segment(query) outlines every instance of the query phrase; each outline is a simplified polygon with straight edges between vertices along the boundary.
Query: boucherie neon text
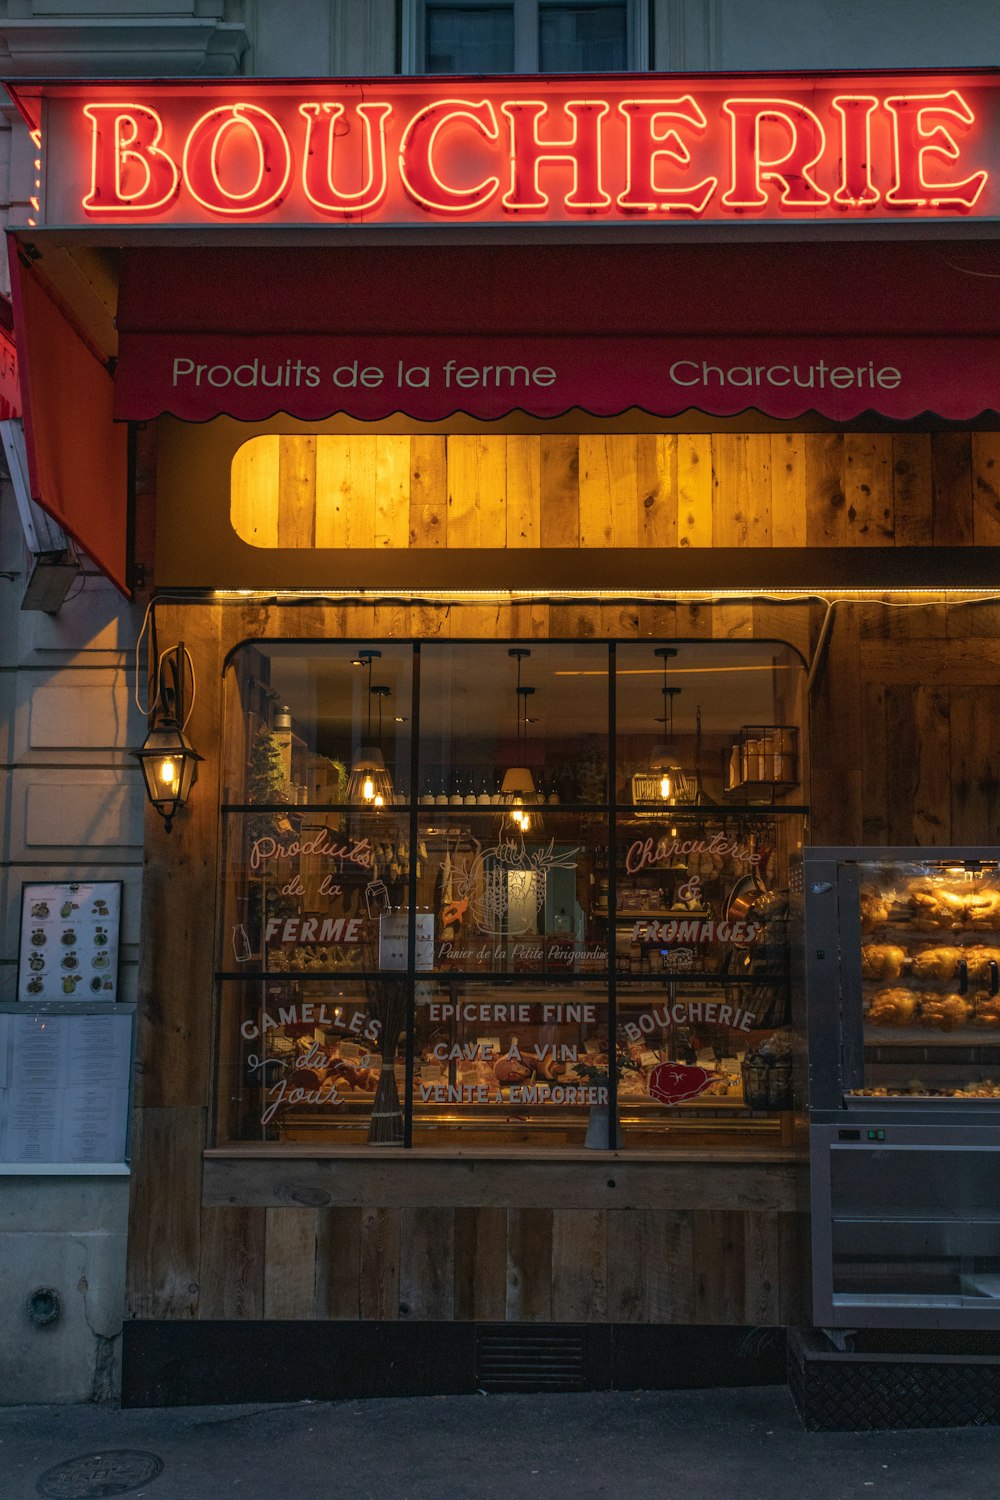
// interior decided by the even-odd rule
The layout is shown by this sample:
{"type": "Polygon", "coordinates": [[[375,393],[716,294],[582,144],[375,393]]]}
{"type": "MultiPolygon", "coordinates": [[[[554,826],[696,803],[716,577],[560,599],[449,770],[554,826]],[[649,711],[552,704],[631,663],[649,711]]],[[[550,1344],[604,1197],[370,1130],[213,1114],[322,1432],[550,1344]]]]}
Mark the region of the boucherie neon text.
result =
{"type": "Polygon", "coordinates": [[[76,87],[71,98],[49,85],[45,143],[52,183],[43,212],[66,220],[71,211],[64,173],[55,154],[68,128],[76,142],[70,156],[77,176],[76,215],[86,222],[244,223],[631,221],[895,219],[995,214],[997,81],[926,77],[691,80],[646,76],[631,78],[375,81],[367,85],[232,84],[199,91],[179,86],[76,87]]]}

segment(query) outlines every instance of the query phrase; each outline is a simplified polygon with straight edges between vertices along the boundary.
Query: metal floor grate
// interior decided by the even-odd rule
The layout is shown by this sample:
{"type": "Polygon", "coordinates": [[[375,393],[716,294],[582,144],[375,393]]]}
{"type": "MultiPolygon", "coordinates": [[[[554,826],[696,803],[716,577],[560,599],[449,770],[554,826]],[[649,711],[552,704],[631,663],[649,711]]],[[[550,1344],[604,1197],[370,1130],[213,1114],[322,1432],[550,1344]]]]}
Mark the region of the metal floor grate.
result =
{"type": "Polygon", "coordinates": [[[791,1392],[805,1428],[815,1431],[850,1431],[994,1425],[1000,1423],[1000,1360],[971,1356],[966,1362],[958,1355],[918,1355],[881,1360],[876,1357],[835,1352],[817,1359],[798,1337],[789,1340],[788,1376],[791,1392]]]}
{"type": "Polygon", "coordinates": [[[512,1326],[477,1328],[476,1349],[476,1382],[480,1389],[493,1393],[516,1392],[579,1391],[587,1388],[584,1331],[543,1331],[527,1326],[512,1326]]]}

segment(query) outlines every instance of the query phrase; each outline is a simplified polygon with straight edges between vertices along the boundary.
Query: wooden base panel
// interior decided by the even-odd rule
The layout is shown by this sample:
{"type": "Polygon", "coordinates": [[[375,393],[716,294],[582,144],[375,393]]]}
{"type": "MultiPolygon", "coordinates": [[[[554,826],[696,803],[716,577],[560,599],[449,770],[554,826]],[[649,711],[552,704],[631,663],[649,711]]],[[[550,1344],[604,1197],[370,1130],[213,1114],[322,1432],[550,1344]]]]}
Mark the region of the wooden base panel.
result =
{"type": "Polygon", "coordinates": [[[663,1389],[784,1384],[787,1336],[784,1329],[737,1326],[519,1325],[425,1322],[304,1323],[293,1321],[134,1321],[124,1325],[122,1405],[136,1407],[514,1392],[663,1389]]]}

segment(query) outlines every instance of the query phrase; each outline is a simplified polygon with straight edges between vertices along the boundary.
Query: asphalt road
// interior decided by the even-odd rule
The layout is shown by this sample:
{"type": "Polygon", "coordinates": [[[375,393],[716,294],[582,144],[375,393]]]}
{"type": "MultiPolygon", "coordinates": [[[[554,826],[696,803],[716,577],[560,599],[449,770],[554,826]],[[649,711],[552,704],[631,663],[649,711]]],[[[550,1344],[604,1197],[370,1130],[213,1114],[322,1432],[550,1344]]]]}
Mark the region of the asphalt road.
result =
{"type": "Polygon", "coordinates": [[[254,1407],[223,1406],[126,1410],[103,1407],[0,1407],[0,1500],[69,1499],[124,1492],[157,1500],[211,1500],[232,1496],[266,1500],[434,1500],[619,1500],[930,1500],[996,1500],[1000,1493],[1000,1427],[854,1433],[808,1433],[802,1428],[785,1387],[724,1390],[392,1399],[254,1407]]]}

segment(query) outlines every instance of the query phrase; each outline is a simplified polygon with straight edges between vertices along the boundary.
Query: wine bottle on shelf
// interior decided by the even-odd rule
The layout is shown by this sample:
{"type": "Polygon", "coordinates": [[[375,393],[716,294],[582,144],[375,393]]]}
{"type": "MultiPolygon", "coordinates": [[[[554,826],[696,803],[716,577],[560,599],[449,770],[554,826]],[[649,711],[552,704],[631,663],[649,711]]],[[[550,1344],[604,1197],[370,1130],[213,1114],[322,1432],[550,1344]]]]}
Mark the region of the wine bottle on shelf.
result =
{"type": "Polygon", "coordinates": [[[453,806],[459,806],[464,804],[465,799],[460,774],[454,773],[451,783],[451,790],[449,798],[449,804],[453,806]]]}
{"type": "Polygon", "coordinates": [[[491,805],[491,797],[488,779],[485,773],[480,776],[479,787],[477,798],[477,805],[482,806],[487,806],[491,805]]]}
{"type": "Polygon", "coordinates": [[[443,770],[438,778],[437,787],[437,791],[434,800],[436,805],[441,806],[447,806],[449,800],[446,788],[446,783],[443,770]]]}
{"type": "Polygon", "coordinates": [[[475,788],[475,779],[471,771],[465,781],[465,787],[464,804],[467,806],[473,806],[477,805],[477,794],[475,788]]]}

